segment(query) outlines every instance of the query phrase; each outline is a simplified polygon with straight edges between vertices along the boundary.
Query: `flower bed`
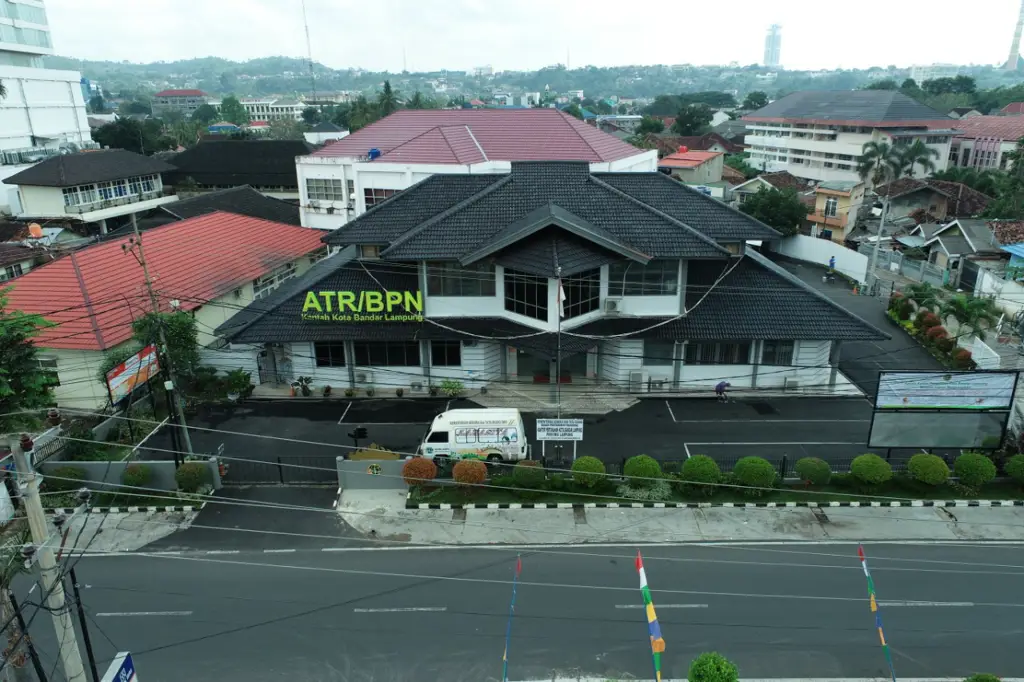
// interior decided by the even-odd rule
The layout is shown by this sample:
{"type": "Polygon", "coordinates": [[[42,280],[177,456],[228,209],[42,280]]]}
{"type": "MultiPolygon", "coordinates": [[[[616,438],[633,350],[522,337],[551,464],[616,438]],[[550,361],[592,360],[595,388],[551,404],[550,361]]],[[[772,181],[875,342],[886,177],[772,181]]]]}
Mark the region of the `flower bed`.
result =
{"type": "Polygon", "coordinates": [[[887,315],[891,321],[902,329],[922,346],[945,367],[958,370],[975,370],[977,366],[972,357],[970,350],[958,346],[955,339],[951,337],[943,326],[937,315],[928,310],[919,310],[915,312],[910,301],[897,292],[889,300],[887,315]]]}

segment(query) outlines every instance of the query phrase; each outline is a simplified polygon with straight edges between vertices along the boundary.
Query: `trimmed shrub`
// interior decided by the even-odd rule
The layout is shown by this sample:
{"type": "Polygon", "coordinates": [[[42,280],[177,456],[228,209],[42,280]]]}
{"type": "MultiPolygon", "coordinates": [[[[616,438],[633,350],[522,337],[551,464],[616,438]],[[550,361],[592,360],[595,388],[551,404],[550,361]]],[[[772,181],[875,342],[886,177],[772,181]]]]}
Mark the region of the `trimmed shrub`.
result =
{"type": "Polygon", "coordinates": [[[940,351],[947,353],[951,353],[956,345],[955,340],[947,336],[948,337],[943,337],[936,340],[935,345],[940,351]]]}
{"type": "Polygon", "coordinates": [[[604,463],[596,457],[589,456],[585,456],[577,459],[573,464],[571,468],[572,472],[572,477],[575,483],[590,488],[597,486],[601,481],[605,479],[606,469],[604,463]]]}
{"type": "Polygon", "coordinates": [[[955,462],[954,469],[956,475],[962,485],[975,490],[994,479],[997,473],[996,465],[986,456],[979,453],[968,452],[959,456],[955,462]]]}
{"type": "Polygon", "coordinates": [[[753,496],[761,496],[764,492],[763,488],[770,488],[774,486],[777,475],[775,468],[765,458],[750,456],[739,459],[734,466],[732,473],[734,480],[740,485],[750,487],[744,493],[753,496]]]}
{"type": "Polygon", "coordinates": [[[953,353],[953,362],[955,367],[959,369],[973,369],[974,363],[971,351],[963,348],[960,348],[953,353]]]}
{"type": "Polygon", "coordinates": [[[711,497],[717,490],[715,485],[721,481],[722,475],[719,467],[716,461],[707,455],[696,455],[687,459],[681,468],[680,477],[687,491],[711,497]]]}
{"type": "Polygon", "coordinates": [[[486,464],[480,460],[474,459],[462,459],[455,463],[452,472],[452,478],[457,484],[469,486],[482,484],[486,480],[487,472],[486,464]]]}
{"type": "Polygon", "coordinates": [[[646,455],[636,455],[627,460],[623,468],[623,474],[629,479],[628,484],[633,487],[639,487],[650,486],[657,480],[662,478],[662,472],[659,463],[654,459],[646,455]]]}
{"type": "Polygon", "coordinates": [[[500,475],[492,476],[490,483],[491,487],[510,488],[514,487],[514,482],[512,474],[502,474],[500,475]]]}
{"type": "Polygon", "coordinates": [[[940,339],[948,337],[948,331],[941,325],[937,325],[927,329],[925,335],[927,340],[932,343],[936,343],[940,339]]]}
{"type": "Polygon", "coordinates": [[[941,324],[941,322],[937,315],[936,315],[930,311],[922,310],[915,317],[915,324],[921,331],[926,331],[941,324]]]}
{"type": "Polygon", "coordinates": [[[567,485],[567,481],[565,476],[561,474],[552,474],[549,480],[551,490],[556,491],[562,491],[566,489],[567,485]]]}
{"type": "Polygon", "coordinates": [[[143,464],[135,463],[126,466],[122,474],[122,483],[127,486],[136,487],[146,487],[152,478],[152,473],[149,467],[143,464]]]}
{"type": "Polygon", "coordinates": [[[196,493],[203,485],[212,485],[212,473],[209,466],[206,462],[193,461],[182,464],[175,473],[175,480],[178,487],[181,491],[188,493],[196,493]]]}
{"type": "Polygon", "coordinates": [[[877,455],[869,453],[855,457],[851,464],[850,472],[860,485],[872,488],[877,487],[892,479],[892,470],[890,464],[877,455]]]}
{"type": "Polygon", "coordinates": [[[795,465],[795,471],[798,476],[805,484],[819,486],[827,485],[831,479],[832,475],[830,465],[822,459],[813,457],[805,457],[797,461],[795,465]]]}
{"type": "Polygon", "coordinates": [[[895,310],[905,299],[904,295],[900,292],[896,291],[897,292],[893,292],[888,301],[887,308],[889,310],[895,310]]]}
{"type": "Polygon", "coordinates": [[[519,461],[513,468],[512,477],[515,487],[527,489],[540,489],[543,485],[545,481],[546,475],[545,471],[539,462],[531,460],[519,461]]]}
{"type": "Polygon", "coordinates": [[[402,470],[402,477],[406,484],[411,487],[421,485],[435,479],[437,475],[437,467],[433,460],[422,457],[415,457],[405,461],[402,470]]]}
{"type": "Polygon", "coordinates": [[[910,302],[906,300],[902,300],[898,305],[896,309],[896,313],[898,318],[901,322],[909,320],[913,312],[913,308],[910,302]]]}
{"type": "Polygon", "coordinates": [[[699,655],[691,662],[687,676],[688,682],[738,682],[738,671],[737,666],[720,654],[713,652],[707,652],[699,655]]]}
{"type": "Polygon", "coordinates": [[[1006,462],[1004,466],[1005,471],[1008,476],[1018,483],[1024,485],[1024,454],[1018,454],[1009,458],[1006,462]]]}
{"type": "Polygon", "coordinates": [[[928,486],[938,486],[946,483],[950,474],[949,468],[943,459],[937,455],[921,453],[911,457],[908,464],[908,472],[913,479],[928,486]]]}
{"type": "Polygon", "coordinates": [[[982,673],[976,673],[966,678],[963,682],[1002,682],[1002,678],[994,674],[982,673]]]}
{"type": "Polygon", "coordinates": [[[65,492],[74,491],[82,488],[87,477],[86,471],[82,468],[70,466],[62,466],[53,470],[48,474],[44,474],[45,485],[48,491],[55,492],[65,492]]]}

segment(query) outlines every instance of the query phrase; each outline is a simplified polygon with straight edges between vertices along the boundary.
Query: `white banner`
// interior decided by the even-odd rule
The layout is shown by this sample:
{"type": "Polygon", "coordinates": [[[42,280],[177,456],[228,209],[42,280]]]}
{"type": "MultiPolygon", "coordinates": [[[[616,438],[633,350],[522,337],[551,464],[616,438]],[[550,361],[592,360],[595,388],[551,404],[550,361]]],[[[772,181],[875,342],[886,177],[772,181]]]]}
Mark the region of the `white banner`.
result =
{"type": "Polygon", "coordinates": [[[1010,409],[1017,376],[1015,372],[884,372],[880,374],[876,405],[877,409],[936,409],[959,410],[999,409],[1010,409]]]}
{"type": "Polygon", "coordinates": [[[537,441],[583,441],[584,419],[538,419],[536,423],[537,441]]]}

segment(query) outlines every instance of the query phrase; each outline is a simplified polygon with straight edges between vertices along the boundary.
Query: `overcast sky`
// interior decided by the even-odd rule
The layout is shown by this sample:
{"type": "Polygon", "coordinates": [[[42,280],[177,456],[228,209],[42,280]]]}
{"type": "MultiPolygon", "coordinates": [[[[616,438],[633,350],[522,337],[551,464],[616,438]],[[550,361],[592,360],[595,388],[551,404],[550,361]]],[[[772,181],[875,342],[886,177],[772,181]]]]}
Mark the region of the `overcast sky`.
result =
{"type": "MultiPolygon", "coordinates": [[[[401,71],[404,57],[409,71],[462,70],[488,63],[498,70],[526,70],[565,62],[567,50],[572,68],[584,65],[756,63],[762,60],[764,35],[769,24],[783,25],[782,62],[788,68],[805,69],[944,63],[995,64],[1006,60],[1020,6],[1019,0],[973,0],[953,6],[919,0],[858,0],[833,6],[820,0],[732,0],[722,3],[670,0],[634,3],[608,0],[306,0],[314,59],[334,68],[360,67],[373,70],[401,71]]],[[[173,2],[106,0],[46,0],[56,53],[69,57],[143,62],[213,56],[236,60],[275,55],[306,56],[301,0],[177,0],[173,2]]]]}

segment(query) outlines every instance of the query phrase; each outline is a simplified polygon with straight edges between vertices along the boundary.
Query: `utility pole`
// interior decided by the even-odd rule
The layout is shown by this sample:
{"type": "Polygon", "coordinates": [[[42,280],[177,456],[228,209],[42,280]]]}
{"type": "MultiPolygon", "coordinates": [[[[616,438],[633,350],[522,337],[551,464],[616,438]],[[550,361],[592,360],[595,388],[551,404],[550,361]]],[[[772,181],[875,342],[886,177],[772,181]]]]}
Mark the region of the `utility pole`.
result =
{"type": "Polygon", "coordinates": [[[877,287],[878,278],[876,271],[881,241],[884,230],[884,226],[888,211],[889,203],[889,199],[886,195],[883,199],[883,204],[880,219],[878,233],[872,250],[872,254],[869,266],[869,276],[868,281],[869,287],[868,294],[870,295],[877,287]]]}
{"type": "Polygon", "coordinates": [[[84,608],[82,602],[74,566],[72,565],[69,570],[69,575],[76,604],[77,612],[92,676],[93,682],[100,682],[100,678],[93,650],[84,608]]]}
{"type": "Polygon", "coordinates": [[[159,317],[160,311],[158,299],[155,293],[144,254],[143,246],[140,233],[138,229],[136,214],[132,212],[131,219],[135,244],[138,248],[138,260],[142,268],[153,311],[157,317],[158,328],[160,340],[166,361],[170,386],[168,390],[173,403],[173,408],[179,423],[187,455],[193,455],[193,449],[181,401],[178,396],[178,383],[176,377],[163,323],[159,317]]]}
{"type": "Polygon", "coordinates": [[[60,657],[67,682],[87,682],[86,676],[69,607],[66,602],[61,572],[52,551],[47,544],[49,536],[44,512],[39,497],[39,476],[29,464],[21,445],[23,441],[31,448],[31,442],[26,438],[21,442],[15,441],[11,443],[11,449],[18,475],[25,480],[24,505],[40,571],[43,592],[46,596],[46,605],[53,617],[60,657]]]}

